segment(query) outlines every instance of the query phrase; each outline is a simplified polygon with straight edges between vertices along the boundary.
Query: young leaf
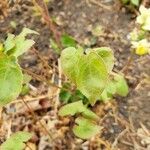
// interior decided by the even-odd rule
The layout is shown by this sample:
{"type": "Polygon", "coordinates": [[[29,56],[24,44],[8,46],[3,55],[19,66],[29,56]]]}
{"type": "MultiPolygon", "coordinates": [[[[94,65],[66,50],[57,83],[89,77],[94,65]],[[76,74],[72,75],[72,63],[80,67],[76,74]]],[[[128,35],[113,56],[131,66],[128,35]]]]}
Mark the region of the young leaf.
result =
{"type": "Polygon", "coordinates": [[[111,99],[116,92],[116,85],[114,81],[112,80],[113,81],[109,81],[106,87],[102,93],[101,96],[100,100],[106,101],[111,99]]]}
{"type": "Polygon", "coordinates": [[[27,35],[28,34],[38,34],[37,32],[27,28],[23,28],[22,32],[17,36],[16,36],[12,34],[8,34],[8,37],[4,43],[4,53],[8,55],[12,55],[16,57],[20,56],[21,55],[29,49],[35,42],[32,40],[25,39],[25,38],[27,35]]]}
{"type": "Polygon", "coordinates": [[[74,101],[82,100],[83,102],[84,104],[84,102],[87,103],[88,101],[88,100],[79,90],[75,90],[75,91],[72,95],[70,99],[71,102],[76,102],[74,101]]]}
{"type": "Polygon", "coordinates": [[[32,40],[24,40],[24,38],[22,37],[16,37],[15,42],[16,42],[16,46],[14,50],[13,51],[13,56],[17,57],[23,54],[24,53],[33,46],[35,42],[32,40]]]}
{"type": "Polygon", "coordinates": [[[99,56],[101,56],[105,63],[109,73],[110,72],[111,72],[113,68],[114,64],[114,56],[113,52],[110,48],[106,47],[102,47],[98,48],[92,49],[96,51],[96,54],[97,52],[99,56]]]}
{"type": "Polygon", "coordinates": [[[71,103],[64,106],[59,110],[59,115],[61,116],[65,116],[70,115],[72,116],[78,113],[80,113],[84,116],[90,119],[98,120],[97,119],[99,118],[95,113],[91,111],[83,105],[82,101],[76,101],[78,102],[71,103]]]}
{"type": "Polygon", "coordinates": [[[65,34],[61,37],[61,41],[62,45],[64,48],[69,47],[75,47],[76,45],[76,41],[73,39],[74,38],[66,34],[65,34]]]}
{"type": "Polygon", "coordinates": [[[84,111],[82,113],[83,117],[90,119],[97,120],[100,118],[93,112],[89,109],[84,106],[84,111]]]}
{"type": "Polygon", "coordinates": [[[15,40],[14,42],[15,35],[8,33],[8,35],[6,41],[4,43],[4,52],[5,54],[10,50],[15,47],[15,40]]]}
{"type": "Polygon", "coordinates": [[[71,87],[72,86],[68,83],[65,83],[62,88],[59,94],[59,98],[61,102],[62,101],[64,103],[68,103],[70,99],[72,96],[71,92],[69,90],[71,87]],[[66,90],[67,88],[68,90],[66,90]],[[65,88],[65,89],[64,90],[64,88],[65,88]]]}
{"type": "Polygon", "coordinates": [[[96,102],[96,100],[100,98],[100,96],[106,85],[108,77],[108,73],[107,68],[104,61],[103,61],[102,57],[97,54],[94,50],[90,50],[86,55],[84,54],[82,49],[78,49],[78,50],[72,47],[71,47],[64,49],[61,55],[61,60],[62,68],[64,72],[68,77],[71,80],[77,85],[77,87],[81,92],[81,93],[87,97],[92,105],[96,102]]]}
{"type": "Polygon", "coordinates": [[[27,132],[20,131],[14,134],[1,145],[0,148],[2,150],[23,150],[25,147],[25,143],[23,142],[27,142],[32,136],[33,135],[27,132]]]}
{"type": "Polygon", "coordinates": [[[128,92],[128,86],[126,82],[126,81],[123,76],[119,75],[115,75],[114,78],[114,79],[116,83],[116,94],[119,94],[121,96],[127,96],[128,92]]]}
{"type": "Polygon", "coordinates": [[[20,36],[25,37],[29,34],[35,34],[39,35],[39,33],[35,31],[28,28],[23,28],[22,32],[17,36],[22,37],[20,36]]]}
{"type": "Polygon", "coordinates": [[[108,74],[106,66],[103,60],[99,55],[94,52],[91,52],[86,55],[83,56],[80,60],[78,68],[79,68],[79,72],[77,80],[77,88],[88,98],[90,103],[93,105],[95,104],[96,100],[98,100],[99,99],[101,94],[105,88],[105,87],[107,83],[108,78],[108,74]]]}
{"type": "Polygon", "coordinates": [[[76,114],[76,113],[80,113],[84,111],[84,106],[82,102],[83,101],[76,101],[78,102],[71,103],[64,106],[59,110],[59,115],[62,116],[71,115],[72,116],[76,114]]]}
{"type": "Polygon", "coordinates": [[[74,134],[78,137],[84,139],[88,139],[94,136],[99,133],[101,128],[97,125],[91,122],[92,121],[84,118],[77,118],[75,121],[76,124],[78,124],[74,126],[73,129],[74,134]]]}
{"type": "Polygon", "coordinates": [[[136,6],[140,6],[139,5],[140,0],[131,0],[131,3],[136,6]]]}
{"type": "Polygon", "coordinates": [[[78,73],[78,66],[77,66],[79,62],[79,60],[82,54],[80,50],[78,50],[73,47],[69,47],[67,48],[62,51],[60,59],[61,59],[61,63],[64,74],[72,81],[75,83],[76,83],[76,81],[78,73]]]}
{"type": "Polygon", "coordinates": [[[22,86],[22,91],[21,89],[20,95],[25,95],[29,93],[30,89],[28,85],[29,84],[26,84],[22,86]]]}
{"type": "Polygon", "coordinates": [[[23,77],[21,70],[15,59],[13,57],[9,57],[4,55],[2,56],[0,56],[0,106],[3,106],[8,103],[14,99],[18,96],[20,92],[22,87],[23,77]]]}

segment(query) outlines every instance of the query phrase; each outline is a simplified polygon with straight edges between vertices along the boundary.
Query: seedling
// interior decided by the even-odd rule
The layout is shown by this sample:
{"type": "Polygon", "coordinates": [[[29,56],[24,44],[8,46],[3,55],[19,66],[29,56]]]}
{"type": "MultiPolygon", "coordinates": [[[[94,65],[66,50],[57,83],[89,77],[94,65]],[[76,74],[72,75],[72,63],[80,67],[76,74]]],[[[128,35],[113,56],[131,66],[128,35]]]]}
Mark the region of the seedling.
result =
{"type": "Polygon", "coordinates": [[[34,41],[29,39],[24,38],[29,34],[38,34],[38,33],[34,31],[27,28],[24,28],[21,33],[17,36],[16,36],[12,34],[8,34],[6,41],[2,44],[0,54],[0,96],[0,106],[3,106],[15,99],[17,98],[21,91],[22,87],[23,80],[23,76],[21,68],[19,64],[18,63],[18,57],[24,53],[30,48],[31,48],[34,43],[34,41]]]}
{"type": "MultiPolygon", "coordinates": [[[[105,101],[111,99],[115,93],[122,96],[126,96],[128,93],[128,87],[126,82],[123,76],[115,73],[111,73],[114,65],[114,57],[113,52],[110,48],[106,47],[103,47],[91,49],[87,49],[84,51],[82,47],[77,48],[73,47],[69,47],[65,49],[64,49],[61,54],[61,59],[62,69],[64,73],[76,86],[79,91],[85,96],[87,101],[86,102],[87,104],[83,105],[82,98],[79,101],[68,104],[62,107],[59,112],[59,115],[63,116],[80,114],[81,117],[76,119],[76,121],[75,122],[79,125],[75,125],[73,129],[74,134],[79,137],[85,139],[85,138],[89,138],[95,135],[96,134],[98,134],[101,128],[96,125],[96,121],[98,120],[98,116],[87,108],[88,104],[91,104],[92,106],[99,100],[105,101]]],[[[71,93],[66,93],[63,91],[67,96],[68,100],[72,97],[71,93]]]]}

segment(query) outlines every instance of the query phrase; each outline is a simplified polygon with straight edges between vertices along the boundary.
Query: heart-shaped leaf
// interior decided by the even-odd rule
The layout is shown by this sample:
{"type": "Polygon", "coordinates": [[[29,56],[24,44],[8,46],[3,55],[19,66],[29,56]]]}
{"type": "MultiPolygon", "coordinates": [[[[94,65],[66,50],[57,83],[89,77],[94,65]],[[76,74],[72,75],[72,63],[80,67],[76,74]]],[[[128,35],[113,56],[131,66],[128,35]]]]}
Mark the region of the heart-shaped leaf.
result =
{"type": "Polygon", "coordinates": [[[67,47],[69,48],[64,49],[61,54],[61,63],[64,74],[72,81],[75,83],[76,83],[76,81],[78,74],[78,66],[79,60],[82,55],[82,52],[81,51],[76,49],[73,47],[67,47]]]}
{"type": "Polygon", "coordinates": [[[106,47],[102,47],[93,49],[94,50],[99,54],[97,55],[101,56],[105,63],[109,73],[110,72],[111,72],[114,66],[114,56],[113,52],[110,48],[106,47]]]}
{"type": "Polygon", "coordinates": [[[106,66],[102,58],[99,56],[94,52],[91,52],[86,55],[85,55],[79,60],[79,64],[78,69],[79,67],[79,72],[77,80],[77,88],[88,98],[90,103],[93,105],[95,104],[96,100],[98,100],[99,99],[101,94],[105,88],[105,87],[107,83],[108,78],[108,74],[106,66]]]}
{"type": "Polygon", "coordinates": [[[78,113],[80,113],[85,117],[91,119],[97,120],[99,117],[93,112],[87,108],[83,105],[82,101],[76,101],[78,102],[74,102],[66,105],[60,108],[62,109],[59,110],[59,115],[61,116],[65,116],[70,115],[72,116],[78,113]]]}
{"type": "Polygon", "coordinates": [[[89,101],[92,105],[99,99],[102,92],[105,88],[107,82],[108,76],[108,71],[104,61],[102,57],[94,50],[90,50],[86,55],[84,54],[82,49],[76,49],[72,47],[71,47],[64,49],[61,55],[61,59],[62,69],[69,79],[74,82],[77,86],[77,87],[81,92],[84,95],[89,99],[89,101]]]}

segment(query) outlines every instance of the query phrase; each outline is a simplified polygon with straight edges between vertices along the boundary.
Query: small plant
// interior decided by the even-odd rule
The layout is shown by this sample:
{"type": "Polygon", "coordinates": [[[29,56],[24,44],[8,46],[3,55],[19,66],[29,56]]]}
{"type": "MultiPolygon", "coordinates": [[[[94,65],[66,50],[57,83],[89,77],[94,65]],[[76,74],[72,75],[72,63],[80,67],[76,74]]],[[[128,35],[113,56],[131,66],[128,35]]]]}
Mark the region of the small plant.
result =
{"type": "Polygon", "coordinates": [[[32,136],[33,135],[27,132],[20,131],[18,132],[14,133],[16,134],[11,135],[11,137],[4,142],[0,147],[1,150],[22,150],[26,147],[25,142],[27,142],[32,136]]]}
{"type": "MultiPolygon", "coordinates": [[[[72,47],[76,46],[76,42],[74,38],[71,36],[65,33],[66,34],[63,34],[60,38],[60,43],[63,48],[72,47]]],[[[56,41],[51,38],[50,41],[50,47],[58,54],[62,53],[61,52],[61,49],[57,43],[56,41]]]]}
{"type": "MultiPolygon", "coordinates": [[[[21,68],[19,64],[18,63],[18,57],[24,53],[30,48],[31,48],[35,41],[24,38],[29,34],[38,34],[38,33],[34,31],[27,28],[23,28],[22,32],[17,36],[10,34],[9,33],[7,38],[4,42],[0,44],[0,107],[4,106],[16,98],[17,98],[21,91],[22,91],[23,95],[26,92],[27,88],[27,81],[30,81],[29,76],[23,76],[21,68]],[[26,82],[24,82],[24,78],[26,78],[26,82]],[[25,89],[26,86],[26,91],[25,89]]],[[[23,143],[27,141],[31,138],[31,134],[27,132],[18,132],[9,137],[11,138],[5,141],[0,147],[1,150],[21,150],[25,148],[25,143],[23,143]]]]}
{"type": "Polygon", "coordinates": [[[38,33],[34,31],[27,28],[24,28],[21,33],[17,36],[16,36],[12,34],[8,34],[8,36],[6,40],[1,46],[0,57],[0,99],[0,106],[3,106],[15,99],[19,94],[21,92],[23,80],[23,76],[21,68],[18,63],[18,57],[27,51],[34,43],[34,41],[29,39],[24,38],[29,34],[38,34],[38,33]]]}
{"type": "MultiPolygon", "coordinates": [[[[68,47],[62,51],[61,55],[61,59],[62,69],[65,75],[75,84],[77,88],[83,95],[83,97],[78,97],[78,101],[64,106],[60,109],[59,114],[61,116],[80,114],[80,116],[75,121],[76,124],[73,129],[74,134],[79,137],[84,139],[89,138],[99,133],[100,129],[101,129],[96,123],[98,119],[98,116],[87,108],[88,104],[94,105],[98,99],[99,100],[105,101],[112,98],[114,94],[118,94],[125,97],[128,93],[128,87],[125,80],[123,76],[112,72],[114,64],[114,56],[112,51],[110,48],[104,47],[83,50],[84,49],[80,47],[76,48],[72,47],[68,47]],[[84,96],[86,97],[86,101],[83,101],[84,96]],[[83,102],[87,103],[84,106],[83,102]]],[[[66,92],[62,90],[63,95],[68,101],[72,97],[71,93],[66,92]]]]}
{"type": "Polygon", "coordinates": [[[130,38],[132,46],[132,48],[136,51],[134,52],[138,55],[144,55],[150,53],[150,42],[148,40],[150,28],[150,9],[145,8],[144,6],[140,6],[139,11],[140,11],[140,15],[136,17],[136,22],[138,26],[133,29],[133,30],[130,34],[130,38]]]}

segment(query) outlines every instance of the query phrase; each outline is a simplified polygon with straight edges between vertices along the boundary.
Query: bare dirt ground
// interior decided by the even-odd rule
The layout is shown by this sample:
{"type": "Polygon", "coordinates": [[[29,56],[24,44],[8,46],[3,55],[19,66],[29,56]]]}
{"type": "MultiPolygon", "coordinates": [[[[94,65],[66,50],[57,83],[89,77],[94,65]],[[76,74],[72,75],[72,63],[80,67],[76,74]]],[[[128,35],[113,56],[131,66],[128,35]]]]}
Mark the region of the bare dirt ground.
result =
{"type": "MultiPolygon", "coordinates": [[[[63,81],[59,82],[60,71],[59,56],[49,47],[50,43],[51,32],[44,22],[41,16],[34,16],[33,6],[32,2],[28,0],[29,1],[21,1],[17,4],[12,2],[10,6],[4,10],[6,13],[4,19],[2,16],[0,23],[0,42],[6,37],[8,32],[17,34],[25,26],[34,30],[40,33],[40,36],[32,36],[36,42],[35,46],[36,50],[31,50],[26,54],[20,58],[20,62],[25,73],[32,75],[32,79],[30,83],[30,91],[28,95],[23,96],[23,99],[26,100],[36,115],[36,117],[33,116],[22,102],[20,97],[11,104],[5,107],[1,113],[2,119],[0,123],[1,128],[0,133],[0,142],[2,143],[13,132],[20,130],[24,130],[33,132],[34,136],[28,144],[34,149],[45,150],[100,150],[150,150],[150,70],[149,66],[150,62],[150,56],[144,56],[140,57],[135,55],[132,60],[125,73],[126,78],[130,89],[129,95],[124,98],[116,96],[113,100],[107,103],[97,103],[93,109],[100,117],[99,123],[103,128],[100,135],[98,135],[94,138],[86,141],[75,137],[71,130],[74,119],[73,117],[61,118],[57,115],[58,108],[61,104],[59,101],[59,89],[50,85],[46,85],[45,79],[57,84],[62,84],[63,81]],[[49,136],[40,126],[39,120],[48,127],[47,128],[51,135],[49,136]],[[17,25],[16,30],[10,25],[11,21],[15,21],[17,25]]],[[[127,37],[129,33],[133,29],[136,15],[135,12],[121,5],[120,1],[114,0],[51,0],[48,5],[49,15],[54,18],[57,24],[57,28],[61,33],[65,32],[71,35],[82,45],[89,45],[92,47],[107,46],[113,49],[116,60],[114,71],[118,72],[122,70],[127,64],[128,59],[131,55],[130,50],[130,44],[127,37]],[[93,29],[97,26],[102,26],[103,30],[103,34],[93,38],[93,29]]]]}

